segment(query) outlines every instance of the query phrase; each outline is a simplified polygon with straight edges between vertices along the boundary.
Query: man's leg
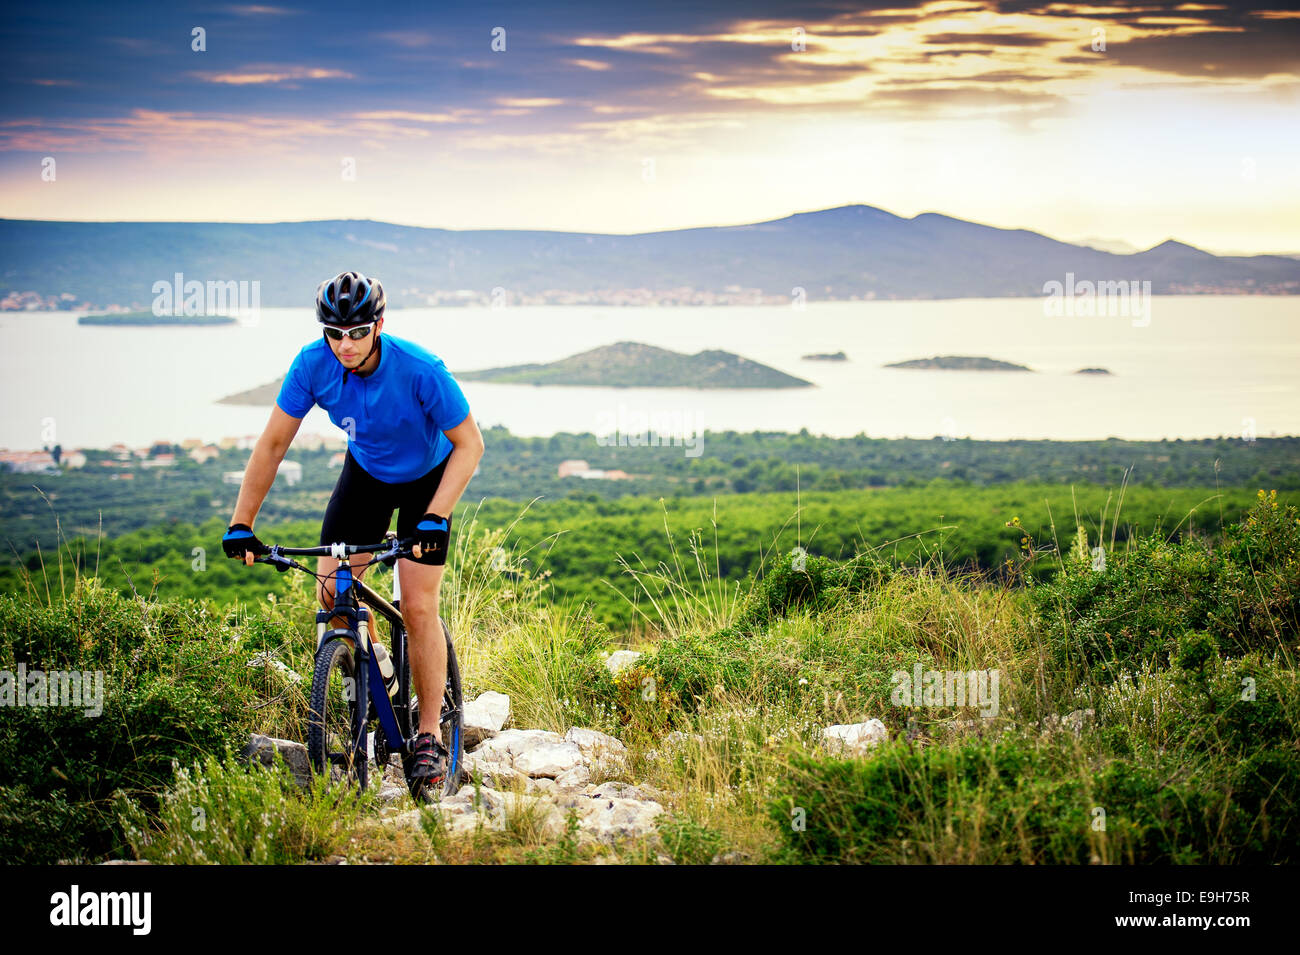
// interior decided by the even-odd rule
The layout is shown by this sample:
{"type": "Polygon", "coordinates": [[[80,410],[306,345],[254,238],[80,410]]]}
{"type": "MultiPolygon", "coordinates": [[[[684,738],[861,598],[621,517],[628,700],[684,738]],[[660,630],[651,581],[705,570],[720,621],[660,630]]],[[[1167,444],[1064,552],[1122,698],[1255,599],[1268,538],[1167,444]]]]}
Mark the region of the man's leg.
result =
{"type": "Polygon", "coordinates": [[[420,716],[418,732],[432,734],[435,739],[441,740],[440,721],[441,702],[446,682],[447,659],[445,638],[439,620],[439,594],[445,566],[424,565],[408,559],[398,560],[398,572],[401,576],[401,611],[407,628],[413,688],[420,701],[420,716]]]}

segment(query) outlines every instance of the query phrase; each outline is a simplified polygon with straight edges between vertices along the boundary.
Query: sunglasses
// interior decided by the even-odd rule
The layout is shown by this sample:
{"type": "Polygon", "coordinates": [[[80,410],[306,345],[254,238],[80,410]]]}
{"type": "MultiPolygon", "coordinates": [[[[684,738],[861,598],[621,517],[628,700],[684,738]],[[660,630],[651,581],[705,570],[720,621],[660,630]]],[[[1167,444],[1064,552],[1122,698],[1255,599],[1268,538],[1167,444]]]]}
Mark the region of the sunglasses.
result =
{"type": "Polygon", "coordinates": [[[324,332],[329,338],[335,341],[341,341],[345,335],[354,341],[363,339],[369,335],[375,323],[368,323],[368,324],[357,326],[346,331],[330,326],[324,326],[324,332]]]}

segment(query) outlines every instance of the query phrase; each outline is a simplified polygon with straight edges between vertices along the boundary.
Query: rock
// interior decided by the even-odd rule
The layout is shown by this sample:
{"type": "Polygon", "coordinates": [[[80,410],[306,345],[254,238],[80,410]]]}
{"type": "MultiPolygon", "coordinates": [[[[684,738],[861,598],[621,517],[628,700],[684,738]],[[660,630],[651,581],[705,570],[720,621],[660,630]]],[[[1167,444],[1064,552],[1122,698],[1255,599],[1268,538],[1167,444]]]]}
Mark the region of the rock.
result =
{"type": "Polygon", "coordinates": [[[275,765],[274,755],[278,752],[292,773],[297,784],[304,789],[311,786],[312,773],[306,747],[302,743],[270,737],[258,734],[252,734],[249,742],[241,752],[241,758],[248,762],[255,758],[267,767],[275,765]]]}
{"type": "Polygon", "coordinates": [[[643,655],[640,651],[619,650],[612,653],[604,662],[611,675],[616,675],[639,659],[643,655]]]}
{"type": "Polygon", "coordinates": [[[564,740],[577,746],[584,757],[588,759],[608,753],[623,755],[626,751],[626,747],[621,741],[614,737],[591,729],[573,727],[564,735],[564,740]]]}
{"type": "Polygon", "coordinates": [[[607,781],[591,784],[581,791],[588,797],[620,798],[653,801],[661,801],[663,797],[658,791],[644,784],[638,785],[622,781],[607,781]]]}
{"type": "Polygon", "coordinates": [[[1072,711],[1063,718],[1063,722],[1067,728],[1077,736],[1081,735],[1084,724],[1095,718],[1095,711],[1090,708],[1072,711]]]}
{"type": "Polygon", "coordinates": [[[710,861],[710,865],[727,865],[742,864],[749,860],[749,854],[740,851],[734,850],[715,855],[710,861]]]}
{"type": "Polygon", "coordinates": [[[398,786],[386,783],[380,790],[376,797],[378,802],[383,805],[395,803],[400,801],[405,797],[409,795],[409,789],[405,784],[398,786]]]}
{"type": "Polygon", "coordinates": [[[481,754],[476,752],[466,755],[462,765],[467,777],[478,774],[483,784],[499,789],[507,789],[526,784],[528,777],[514,769],[509,754],[481,754]]]}
{"type": "Polygon", "coordinates": [[[581,830],[601,842],[611,843],[658,834],[654,819],[664,811],[659,803],[651,801],[615,798],[588,799],[588,804],[575,806],[582,814],[579,821],[581,830]]]}
{"type": "Polygon", "coordinates": [[[834,725],[824,728],[822,732],[824,744],[828,750],[858,755],[867,753],[871,748],[888,739],[888,730],[880,719],[872,719],[862,723],[834,725]]]}
{"type": "Polygon", "coordinates": [[[298,683],[302,681],[302,676],[277,659],[267,650],[257,654],[246,662],[246,666],[250,668],[264,668],[269,667],[280,673],[291,683],[298,683]]]}
{"type": "Polygon", "coordinates": [[[505,757],[511,761],[528,749],[541,743],[564,743],[563,737],[556,733],[542,730],[533,730],[511,729],[500,733],[496,736],[483,742],[473,750],[473,755],[480,755],[493,759],[505,757]]]}
{"type": "Polygon", "coordinates": [[[553,779],[563,773],[583,764],[582,753],[576,744],[564,742],[554,743],[542,742],[526,749],[514,757],[513,768],[517,771],[531,777],[549,777],[553,779]]]}
{"type": "MultiPolygon", "coordinates": [[[[558,808],[544,797],[501,792],[485,789],[479,791],[479,803],[475,804],[473,791],[461,789],[455,796],[443,800],[437,807],[441,819],[453,834],[473,831],[481,823],[486,828],[501,830],[505,828],[511,814],[535,813],[540,831],[548,838],[557,838],[565,832],[565,818],[558,808]]],[[[413,822],[419,826],[418,816],[413,822]]]]}
{"type": "Polygon", "coordinates": [[[489,690],[465,705],[463,713],[464,733],[464,746],[469,749],[499,734],[508,720],[510,713],[510,698],[505,694],[489,690]]]}
{"type": "Polygon", "coordinates": [[[590,781],[590,771],[586,765],[580,764],[556,776],[554,781],[557,789],[564,791],[579,790],[588,785],[590,781]]]}

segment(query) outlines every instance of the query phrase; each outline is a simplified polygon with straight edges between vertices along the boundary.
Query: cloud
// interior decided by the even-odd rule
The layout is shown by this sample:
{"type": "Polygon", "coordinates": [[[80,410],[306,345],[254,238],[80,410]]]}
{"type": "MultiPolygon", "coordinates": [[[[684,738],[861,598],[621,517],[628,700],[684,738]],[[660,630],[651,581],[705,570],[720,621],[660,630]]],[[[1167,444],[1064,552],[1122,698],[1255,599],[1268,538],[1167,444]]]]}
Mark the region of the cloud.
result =
{"type": "Polygon", "coordinates": [[[985,44],[991,46],[1026,47],[1041,47],[1056,41],[1060,38],[1039,34],[985,32],[981,33],[963,33],[951,32],[926,36],[925,43],[935,45],[985,44]]]}
{"type": "Polygon", "coordinates": [[[227,12],[240,16],[250,17],[255,16],[280,16],[297,15],[300,11],[288,8],[265,5],[231,5],[224,8],[227,12]]]}
{"type": "Polygon", "coordinates": [[[328,79],[352,79],[353,74],[341,70],[321,68],[301,67],[284,67],[255,71],[220,73],[199,72],[192,74],[206,82],[239,86],[250,85],[275,84],[305,79],[313,80],[328,79]]]}
{"type": "Polygon", "coordinates": [[[501,98],[497,100],[500,105],[506,107],[526,109],[562,105],[565,100],[553,98],[534,97],[536,98],[501,98]]]}

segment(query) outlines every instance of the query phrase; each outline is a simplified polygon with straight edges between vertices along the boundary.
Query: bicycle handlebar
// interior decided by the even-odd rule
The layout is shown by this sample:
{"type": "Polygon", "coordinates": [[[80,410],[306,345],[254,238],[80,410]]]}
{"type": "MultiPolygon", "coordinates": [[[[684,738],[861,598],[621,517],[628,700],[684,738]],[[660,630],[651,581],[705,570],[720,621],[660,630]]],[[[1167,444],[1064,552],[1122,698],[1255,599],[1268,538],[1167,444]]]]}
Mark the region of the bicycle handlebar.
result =
{"type": "Polygon", "coordinates": [[[350,556],[360,553],[376,552],[371,562],[382,562],[390,566],[399,558],[411,556],[411,549],[417,539],[412,537],[399,540],[391,531],[382,542],[371,544],[354,544],[338,543],[307,548],[295,548],[269,544],[267,554],[254,557],[254,562],[264,562],[274,564],[280,571],[303,566],[288,558],[292,556],[350,556]]]}

